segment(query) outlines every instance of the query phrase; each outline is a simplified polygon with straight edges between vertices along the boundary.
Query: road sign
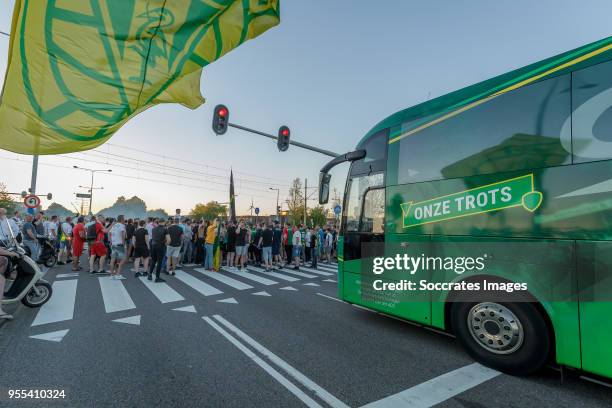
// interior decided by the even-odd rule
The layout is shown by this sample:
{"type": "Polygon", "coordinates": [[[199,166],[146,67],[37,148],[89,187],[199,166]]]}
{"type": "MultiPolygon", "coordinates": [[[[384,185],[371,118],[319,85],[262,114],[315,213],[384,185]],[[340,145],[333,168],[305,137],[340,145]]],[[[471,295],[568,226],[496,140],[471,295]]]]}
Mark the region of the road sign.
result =
{"type": "Polygon", "coordinates": [[[176,214],[179,215],[181,214],[181,209],[176,209],[176,214]]]}
{"type": "Polygon", "coordinates": [[[257,206],[255,209],[255,214],[258,215],[260,211],[260,210],[257,206]]]}
{"type": "Polygon", "coordinates": [[[76,193],[76,197],[79,198],[91,198],[91,194],[85,193],[76,193]]]}
{"type": "Polygon", "coordinates": [[[39,206],[40,204],[40,198],[35,195],[29,195],[24,198],[24,205],[28,208],[35,208],[39,206]]]}
{"type": "Polygon", "coordinates": [[[335,214],[336,215],[340,215],[341,211],[341,207],[340,205],[336,205],[333,210],[335,214]]]}

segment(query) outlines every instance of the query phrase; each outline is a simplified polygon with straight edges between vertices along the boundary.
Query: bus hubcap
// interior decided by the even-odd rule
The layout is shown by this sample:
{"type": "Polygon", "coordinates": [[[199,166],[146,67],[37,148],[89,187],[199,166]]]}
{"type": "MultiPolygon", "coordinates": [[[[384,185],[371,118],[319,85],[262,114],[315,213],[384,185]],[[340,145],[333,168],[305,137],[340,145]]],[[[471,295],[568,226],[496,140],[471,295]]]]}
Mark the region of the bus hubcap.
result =
{"type": "Polygon", "coordinates": [[[510,354],[516,351],[523,343],[524,334],[522,326],[519,320],[514,313],[504,306],[493,302],[486,302],[477,304],[471,308],[467,318],[467,325],[472,336],[477,343],[488,351],[497,354],[510,354]]]}

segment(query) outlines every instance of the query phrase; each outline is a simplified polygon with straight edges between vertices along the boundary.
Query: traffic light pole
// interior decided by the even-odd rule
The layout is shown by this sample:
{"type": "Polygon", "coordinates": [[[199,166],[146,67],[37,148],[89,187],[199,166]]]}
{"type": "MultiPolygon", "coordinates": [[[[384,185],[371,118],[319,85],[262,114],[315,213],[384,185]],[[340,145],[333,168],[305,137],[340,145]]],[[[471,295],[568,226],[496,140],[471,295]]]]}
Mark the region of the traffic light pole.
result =
{"type": "MultiPolygon", "coordinates": [[[[292,145],[319,153],[325,155],[335,158],[339,156],[339,154],[313,146],[302,143],[295,141],[291,140],[288,142],[292,145]]],[[[278,140],[278,136],[273,135],[263,132],[252,129],[240,125],[229,123],[227,125],[234,128],[253,133],[275,140],[278,140]]]]}

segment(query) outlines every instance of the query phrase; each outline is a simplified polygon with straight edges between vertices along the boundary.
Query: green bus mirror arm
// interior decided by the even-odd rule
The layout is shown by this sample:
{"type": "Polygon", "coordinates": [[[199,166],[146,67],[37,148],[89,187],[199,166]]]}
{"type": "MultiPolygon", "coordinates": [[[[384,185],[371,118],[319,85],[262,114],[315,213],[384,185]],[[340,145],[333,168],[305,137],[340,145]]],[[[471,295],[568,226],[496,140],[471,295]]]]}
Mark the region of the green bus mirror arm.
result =
{"type": "Polygon", "coordinates": [[[325,204],[328,202],[329,194],[329,184],[332,177],[328,173],[331,169],[339,164],[346,162],[351,162],[362,159],[366,156],[366,151],[362,149],[343,154],[333,159],[329,162],[320,170],[319,185],[319,204],[325,204]]]}

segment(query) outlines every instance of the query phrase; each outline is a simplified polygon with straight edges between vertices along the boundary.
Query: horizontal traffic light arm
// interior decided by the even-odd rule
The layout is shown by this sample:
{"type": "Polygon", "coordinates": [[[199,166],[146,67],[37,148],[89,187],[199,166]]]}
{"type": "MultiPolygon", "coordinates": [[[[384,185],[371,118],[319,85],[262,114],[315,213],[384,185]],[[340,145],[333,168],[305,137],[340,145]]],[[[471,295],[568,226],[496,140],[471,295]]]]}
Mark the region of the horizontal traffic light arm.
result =
{"type": "MultiPolygon", "coordinates": [[[[302,143],[295,141],[291,140],[288,142],[292,145],[305,149],[313,151],[321,154],[336,158],[341,155],[324,149],[302,143]]],[[[228,126],[234,128],[264,136],[274,140],[278,140],[278,136],[259,131],[252,129],[239,125],[231,123],[228,123],[228,126]]]]}

